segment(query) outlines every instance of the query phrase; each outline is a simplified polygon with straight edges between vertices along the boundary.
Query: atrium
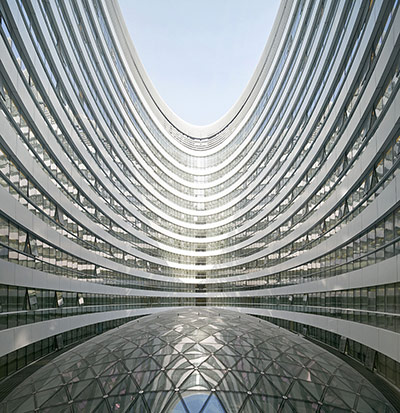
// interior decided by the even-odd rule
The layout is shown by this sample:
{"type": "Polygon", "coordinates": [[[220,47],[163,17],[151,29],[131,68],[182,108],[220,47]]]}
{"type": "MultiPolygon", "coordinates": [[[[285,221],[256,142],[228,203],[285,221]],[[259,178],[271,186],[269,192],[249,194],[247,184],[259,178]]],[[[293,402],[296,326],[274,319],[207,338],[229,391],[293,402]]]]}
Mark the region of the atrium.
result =
{"type": "Polygon", "coordinates": [[[132,43],[117,0],[1,0],[0,9],[0,410],[7,412],[232,412],[394,412],[400,410],[400,179],[396,178],[400,163],[400,17],[398,0],[282,0],[261,59],[240,98],[222,118],[206,127],[188,124],[171,111],[151,84],[132,43]]]}

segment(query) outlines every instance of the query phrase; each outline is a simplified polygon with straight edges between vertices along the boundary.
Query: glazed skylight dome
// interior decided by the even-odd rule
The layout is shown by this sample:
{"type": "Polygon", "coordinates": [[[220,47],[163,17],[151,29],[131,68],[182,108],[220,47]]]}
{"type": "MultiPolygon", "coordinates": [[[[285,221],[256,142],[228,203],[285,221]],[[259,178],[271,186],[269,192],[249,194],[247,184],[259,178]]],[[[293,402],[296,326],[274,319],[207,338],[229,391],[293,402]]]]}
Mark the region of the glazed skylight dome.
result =
{"type": "Polygon", "coordinates": [[[385,398],[364,378],[345,362],[301,337],[255,317],[215,308],[205,309],[183,308],[140,318],[95,338],[61,355],[32,375],[9,395],[2,406],[5,411],[23,413],[37,409],[41,412],[73,412],[92,411],[197,413],[202,412],[265,412],[269,411],[296,412],[396,412],[385,398]]]}

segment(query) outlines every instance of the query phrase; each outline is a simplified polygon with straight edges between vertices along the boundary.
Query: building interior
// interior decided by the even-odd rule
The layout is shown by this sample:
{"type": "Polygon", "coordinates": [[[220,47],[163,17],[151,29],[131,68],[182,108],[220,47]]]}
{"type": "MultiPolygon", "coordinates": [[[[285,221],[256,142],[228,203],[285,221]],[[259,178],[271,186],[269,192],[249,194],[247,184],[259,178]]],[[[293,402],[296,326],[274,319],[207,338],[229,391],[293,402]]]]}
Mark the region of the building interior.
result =
{"type": "Polygon", "coordinates": [[[177,116],[165,103],[149,79],[132,42],[118,0],[0,0],[0,412],[172,412],[176,413],[331,412],[400,412],[400,177],[400,23],[399,0],[282,0],[259,64],[240,98],[222,118],[207,126],[193,126],[177,116]]]}

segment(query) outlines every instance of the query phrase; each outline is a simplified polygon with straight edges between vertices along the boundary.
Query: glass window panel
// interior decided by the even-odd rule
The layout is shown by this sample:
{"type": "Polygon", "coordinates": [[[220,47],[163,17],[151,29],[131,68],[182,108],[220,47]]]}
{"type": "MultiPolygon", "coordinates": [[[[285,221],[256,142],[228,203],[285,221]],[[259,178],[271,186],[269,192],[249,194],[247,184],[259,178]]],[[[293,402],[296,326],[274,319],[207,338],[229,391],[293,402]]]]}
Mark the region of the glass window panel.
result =
{"type": "Polygon", "coordinates": [[[386,286],[386,311],[389,312],[395,312],[396,309],[395,304],[396,303],[395,296],[395,292],[394,285],[392,284],[386,286]]]}
{"type": "Polygon", "coordinates": [[[376,288],[376,310],[379,311],[384,312],[385,310],[385,286],[380,286],[376,288]]]}
{"type": "Polygon", "coordinates": [[[386,243],[392,241],[394,237],[394,214],[390,214],[385,220],[385,241],[386,243]]]}
{"type": "Polygon", "coordinates": [[[63,294],[62,292],[56,292],[55,298],[56,300],[56,306],[58,307],[62,307],[64,305],[64,301],[63,294]]]}
{"type": "Polygon", "coordinates": [[[38,303],[36,293],[36,291],[32,289],[28,289],[27,291],[29,304],[29,308],[32,310],[34,310],[38,309],[38,303]]]}

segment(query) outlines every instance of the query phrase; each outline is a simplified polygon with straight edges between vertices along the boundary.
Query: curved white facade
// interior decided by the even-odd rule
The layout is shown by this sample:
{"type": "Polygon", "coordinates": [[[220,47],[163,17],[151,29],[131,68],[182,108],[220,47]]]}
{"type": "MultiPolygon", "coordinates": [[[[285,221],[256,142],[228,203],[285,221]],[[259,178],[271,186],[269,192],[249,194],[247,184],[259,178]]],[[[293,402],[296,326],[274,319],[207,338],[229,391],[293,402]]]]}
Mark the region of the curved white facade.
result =
{"type": "Polygon", "coordinates": [[[104,0],[12,1],[1,2],[0,77],[0,257],[1,339],[8,344],[2,347],[2,378],[49,351],[54,336],[65,343],[102,331],[138,315],[178,306],[221,306],[257,314],[340,349],[399,385],[400,345],[386,343],[399,343],[400,321],[400,179],[398,175],[400,148],[399,40],[400,20],[397,1],[283,1],[261,60],[246,90],[235,106],[219,122],[202,128],[186,124],[170,112],[150,83],[132,46],[117,2],[104,0]],[[49,324],[57,326],[52,334],[47,333],[49,324]]]}

